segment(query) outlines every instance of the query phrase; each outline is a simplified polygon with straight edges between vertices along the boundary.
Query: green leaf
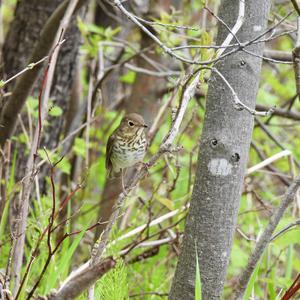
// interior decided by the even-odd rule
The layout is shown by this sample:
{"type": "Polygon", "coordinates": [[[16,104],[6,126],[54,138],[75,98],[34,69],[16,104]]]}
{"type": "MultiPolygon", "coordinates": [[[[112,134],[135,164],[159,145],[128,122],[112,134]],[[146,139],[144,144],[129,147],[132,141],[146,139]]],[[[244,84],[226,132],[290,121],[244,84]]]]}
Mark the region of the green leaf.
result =
{"type": "Polygon", "coordinates": [[[49,276],[48,280],[48,284],[47,288],[49,292],[52,288],[54,288],[57,281],[60,277],[70,265],[70,263],[71,259],[81,240],[86,230],[82,230],[77,236],[73,242],[70,248],[64,253],[62,257],[59,265],[57,269],[54,273],[49,276]]]}
{"type": "Polygon", "coordinates": [[[94,24],[87,24],[87,29],[92,33],[96,33],[102,35],[104,35],[104,28],[102,27],[97,26],[94,24]]]}
{"type": "Polygon", "coordinates": [[[85,140],[84,140],[81,138],[76,138],[75,141],[73,148],[74,152],[79,156],[85,157],[86,151],[86,145],[85,140]]]}
{"type": "Polygon", "coordinates": [[[275,272],[275,268],[272,268],[271,271],[270,278],[271,276],[270,282],[268,284],[268,294],[269,298],[267,299],[274,300],[275,300],[277,295],[276,296],[275,281],[276,277],[275,272]]]}
{"type": "Polygon", "coordinates": [[[71,166],[70,162],[66,159],[64,159],[57,165],[58,169],[59,169],[64,173],[70,175],[71,170],[71,166]]]}
{"type": "Polygon", "coordinates": [[[87,26],[86,25],[78,15],[77,20],[77,24],[78,28],[82,35],[86,35],[88,32],[87,26]]]}
{"type": "Polygon", "coordinates": [[[109,28],[106,28],[104,33],[106,38],[109,39],[110,39],[121,31],[121,27],[117,27],[113,29],[111,27],[107,27],[109,28]]]}
{"type": "MultiPolygon", "coordinates": [[[[58,158],[57,154],[53,153],[49,151],[47,151],[47,153],[51,162],[51,163],[55,163],[58,159],[58,158]]],[[[48,158],[44,150],[43,149],[39,149],[38,151],[38,155],[44,160],[47,160],[48,163],[48,158]]]]}
{"type": "Polygon", "coordinates": [[[136,78],[136,72],[132,71],[128,71],[127,73],[120,77],[120,81],[128,84],[133,84],[135,82],[136,78]]]}
{"type": "Polygon", "coordinates": [[[195,242],[196,258],[196,268],[195,285],[195,300],[201,300],[202,298],[201,278],[200,273],[200,269],[199,265],[197,249],[196,244],[195,242]]]}
{"type": "Polygon", "coordinates": [[[123,261],[119,260],[114,268],[109,272],[102,277],[97,283],[95,289],[95,299],[101,299],[118,300],[122,299],[123,300],[129,300],[128,293],[128,285],[127,272],[127,268],[123,261]]]}
{"type": "Polygon", "coordinates": [[[260,261],[256,266],[252,274],[246,290],[244,295],[243,300],[247,300],[250,299],[250,296],[254,287],[255,282],[258,275],[259,270],[260,266],[260,261]]]}
{"type": "Polygon", "coordinates": [[[163,10],[160,14],[161,23],[170,23],[171,21],[172,16],[166,12],[164,11],[163,10]]]}
{"type": "Polygon", "coordinates": [[[37,108],[38,106],[38,100],[37,98],[29,97],[28,98],[27,102],[26,102],[28,107],[30,111],[30,112],[37,108]]]}
{"type": "Polygon", "coordinates": [[[50,116],[57,117],[62,115],[63,111],[59,106],[54,106],[50,108],[49,113],[50,116]]]}
{"type": "Polygon", "coordinates": [[[3,86],[4,88],[5,82],[4,80],[0,80],[0,90],[3,86]]]}
{"type": "Polygon", "coordinates": [[[15,183],[15,179],[14,181],[15,176],[16,162],[17,154],[17,150],[15,149],[14,153],[11,167],[10,171],[10,175],[6,193],[7,193],[7,198],[4,200],[6,201],[5,203],[3,212],[0,224],[0,241],[2,237],[5,238],[5,230],[8,217],[10,200],[12,197],[11,193],[12,193],[15,183]]]}
{"type": "Polygon", "coordinates": [[[286,279],[290,279],[292,278],[293,266],[293,255],[294,257],[293,245],[289,245],[287,251],[287,257],[286,268],[285,275],[286,279]]]}
{"type": "Polygon", "coordinates": [[[173,210],[174,209],[174,205],[173,201],[167,198],[160,195],[157,195],[156,193],[155,197],[156,199],[170,210],[173,210]]]}

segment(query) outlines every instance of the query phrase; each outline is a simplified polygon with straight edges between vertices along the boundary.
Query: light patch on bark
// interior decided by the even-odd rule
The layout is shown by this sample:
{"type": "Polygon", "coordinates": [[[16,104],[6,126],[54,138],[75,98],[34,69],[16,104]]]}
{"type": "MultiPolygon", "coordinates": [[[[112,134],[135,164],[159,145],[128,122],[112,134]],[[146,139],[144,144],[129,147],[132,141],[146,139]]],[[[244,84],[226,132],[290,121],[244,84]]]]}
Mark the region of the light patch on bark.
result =
{"type": "Polygon", "coordinates": [[[256,32],[261,31],[262,27],[261,25],[254,25],[253,27],[253,31],[256,32]]]}
{"type": "Polygon", "coordinates": [[[215,176],[226,176],[230,174],[232,169],[232,166],[226,159],[222,158],[215,158],[211,160],[208,165],[208,168],[211,174],[215,176]]]}

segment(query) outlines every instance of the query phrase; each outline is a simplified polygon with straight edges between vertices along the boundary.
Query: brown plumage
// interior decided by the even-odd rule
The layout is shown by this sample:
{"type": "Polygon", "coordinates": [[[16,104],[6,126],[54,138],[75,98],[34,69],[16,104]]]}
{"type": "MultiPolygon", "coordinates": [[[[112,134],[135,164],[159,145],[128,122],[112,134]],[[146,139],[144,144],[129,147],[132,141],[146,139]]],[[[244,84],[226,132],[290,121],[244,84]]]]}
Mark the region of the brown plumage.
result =
{"type": "Polygon", "coordinates": [[[129,167],[133,166],[137,163],[142,161],[146,153],[147,145],[147,141],[145,131],[145,129],[147,126],[144,121],[143,117],[136,113],[132,113],[125,116],[122,120],[120,124],[115,130],[109,138],[107,143],[106,150],[106,168],[108,173],[108,177],[112,178],[121,176],[123,170],[129,167]]]}

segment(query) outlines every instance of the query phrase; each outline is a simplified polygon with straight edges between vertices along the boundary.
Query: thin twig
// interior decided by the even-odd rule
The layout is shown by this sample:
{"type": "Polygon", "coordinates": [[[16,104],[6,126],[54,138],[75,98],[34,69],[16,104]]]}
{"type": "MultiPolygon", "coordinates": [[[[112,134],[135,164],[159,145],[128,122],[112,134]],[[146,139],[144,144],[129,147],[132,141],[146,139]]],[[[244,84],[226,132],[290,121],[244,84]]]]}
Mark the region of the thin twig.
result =
{"type": "Polygon", "coordinates": [[[291,0],[292,4],[293,4],[294,8],[297,12],[298,16],[300,16],[300,8],[296,0],[291,0]]]}
{"type": "Polygon", "coordinates": [[[247,111],[252,115],[257,116],[267,116],[271,115],[274,109],[275,108],[271,108],[267,111],[257,111],[254,109],[249,108],[249,107],[242,102],[241,101],[233,88],[229,83],[222,73],[217,69],[215,68],[211,68],[211,70],[217,74],[223,81],[231,91],[233,95],[233,99],[234,107],[238,110],[243,110],[243,109],[247,111]]]}
{"type": "Polygon", "coordinates": [[[243,296],[252,273],[255,267],[260,259],[271,239],[272,235],[283,215],[287,207],[292,203],[299,188],[300,184],[300,173],[289,187],[286,192],[278,208],[276,209],[263,233],[260,237],[256,245],[254,250],[249,259],[246,267],[240,275],[238,285],[235,294],[234,299],[238,300],[242,300],[243,296]]]}
{"type": "Polygon", "coordinates": [[[38,61],[34,63],[30,63],[27,67],[22,70],[8,79],[0,82],[0,89],[2,88],[10,82],[18,77],[24,73],[45,61],[50,56],[46,56],[44,57],[38,61]]]}

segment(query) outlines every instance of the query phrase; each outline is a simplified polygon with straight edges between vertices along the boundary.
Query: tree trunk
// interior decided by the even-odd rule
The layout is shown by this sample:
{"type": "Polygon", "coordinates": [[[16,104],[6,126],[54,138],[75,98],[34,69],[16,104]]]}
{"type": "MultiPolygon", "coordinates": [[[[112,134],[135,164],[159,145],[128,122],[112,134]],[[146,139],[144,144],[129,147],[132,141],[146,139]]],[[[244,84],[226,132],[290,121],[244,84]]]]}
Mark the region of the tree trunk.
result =
{"type": "MultiPolygon", "coordinates": [[[[40,32],[47,20],[59,4],[63,2],[62,0],[47,0],[42,2],[37,0],[31,0],[29,1],[19,1],[16,6],[15,17],[11,25],[5,41],[3,50],[4,70],[6,77],[9,77],[26,67],[34,45],[39,38],[40,32]]],[[[63,110],[64,114],[60,117],[48,117],[49,125],[44,129],[42,145],[49,149],[53,148],[57,145],[64,121],[65,112],[67,111],[71,87],[76,69],[78,52],[80,40],[80,33],[76,25],[76,19],[74,18],[65,35],[66,39],[60,51],[56,68],[56,73],[53,80],[53,87],[51,93],[51,98],[53,101],[53,105],[58,106],[63,110]]],[[[34,93],[36,95],[40,88],[40,84],[35,84],[34,93]]],[[[17,169],[23,174],[24,170],[22,167],[17,169]]]]}
{"type": "MultiPolygon", "coordinates": [[[[237,219],[239,204],[253,127],[253,116],[244,110],[240,111],[234,109],[232,93],[218,75],[213,73],[210,80],[207,100],[205,120],[201,140],[198,165],[190,210],[187,220],[182,248],[171,289],[169,299],[194,299],[195,291],[196,253],[195,248],[197,248],[202,285],[202,300],[212,300],[221,298],[228,263],[230,256],[232,241],[237,219]]],[[[239,52],[219,62],[216,66],[228,81],[238,95],[239,99],[251,108],[255,108],[255,100],[259,83],[259,77],[262,59],[239,52]]],[[[241,42],[249,41],[264,31],[266,27],[269,5],[268,1],[250,0],[246,2],[244,23],[237,35],[241,42]]],[[[223,0],[220,9],[220,18],[232,28],[238,16],[239,0],[223,0]]],[[[219,46],[229,33],[220,22],[217,40],[219,46]]],[[[258,55],[263,55],[263,44],[257,44],[250,47],[251,51],[258,55]]]]}
{"type": "MultiPolygon", "coordinates": [[[[32,53],[34,46],[40,37],[41,30],[54,10],[64,1],[60,0],[47,0],[43,1],[35,0],[28,0],[26,1],[18,1],[15,13],[15,17],[11,25],[4,44],[3,58],[4,60],[4,70],[6,77],[10,77],[27,66],[28,60],[32,53]]],[[[65,112],[59,117],[48,118],[49,125],[44,127],[42,145],[51,149],[57,145],[63,128],[64,118],[67,114],[70,90],[76,70],[77,58],[80,40],[80,33],[77,28],[75,17],[65,33],[66,42],[62,45],[59,55],[56,67],[56,72],[53,81],[51,96],[54,105],[59,106],[65,112]]],[[[20,212],[23,204],[19,202],[18,196],[12,200],[10,215],[11,229],[12,235],[16,234],[17,225],[19,221],[20,212]]],[[[16,253],[20,250],[13,251],[12,268],[11,276],[14,283],[14,292],[16,292],[20,277],[20,270],[22,262],[22,257],[16,253]]],[[[14,147],[19,147],[16,171],[15,174],[17,182],[25,176],[25,172],[27,157],[22,151],[23,147],[15,143],[14,147]]],[[[46,172],[44,167],[40,172],[44,175],[40,176],[43,186],[40,192],[45,193],[46,172]]],[[[40,84],[35,84],[33,95],[36,96],[40,88],[40,84]]],[[[26,114],[22,118],[27,127],[27,119],[26,114]]],[[[13,89],[14,82],[7,88],[13,89]]],[[[15,117],[17,118],[17,112],[15,117]]]]}

